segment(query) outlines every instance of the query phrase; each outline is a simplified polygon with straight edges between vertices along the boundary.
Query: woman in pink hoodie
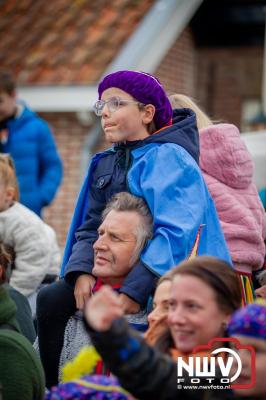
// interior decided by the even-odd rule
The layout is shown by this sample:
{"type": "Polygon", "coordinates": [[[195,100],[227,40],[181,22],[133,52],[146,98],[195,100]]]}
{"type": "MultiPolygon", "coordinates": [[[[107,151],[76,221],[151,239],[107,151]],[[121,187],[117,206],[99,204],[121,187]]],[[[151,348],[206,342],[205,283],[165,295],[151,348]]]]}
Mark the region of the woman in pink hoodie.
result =
{"type": "Polygon", "coordinates": [[[200,136],[200,164],[206,183],[215,203],[221,224],[231,255],[234,266],[241,277],[244,304],[253,300],[252,273],[263,268],[265,256],[266,222],[266,215],[253,180],[253,162],[237,127],[231,124],[224,123],[214,124],[191,99],[186,96],[177,94],[169,97],[173,108],[190,108],[195,112],[200,136]]]}

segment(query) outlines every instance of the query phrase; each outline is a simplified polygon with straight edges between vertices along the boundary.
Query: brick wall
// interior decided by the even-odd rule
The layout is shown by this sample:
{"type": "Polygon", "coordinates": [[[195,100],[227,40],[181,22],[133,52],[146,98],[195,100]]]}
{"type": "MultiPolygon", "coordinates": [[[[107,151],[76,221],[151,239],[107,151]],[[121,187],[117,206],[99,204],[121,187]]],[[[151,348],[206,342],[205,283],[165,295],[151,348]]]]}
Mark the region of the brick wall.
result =
{"type": "Polygon", "coordinates": [[[168,52],[163,61],[157,69],[155,73],[160,79],[169,94],[176,92],[185,94],[194,98],[198,103],[214,120],[231,122],[241,127],[242,102],[248,99],[261,97],[262,64],[263,51],[262,47],[220,48],[198,48],[195,44],[193,33],[188,26],[182,33],[168,52]]]}
{"type": "Polygon", "coordinates": [[[59,152],[63,162],[64,168],[64,179],[51,206],[47,207],[44,212],[44,218],[46,222],[53,226],[57,233],[60,246],[63,248],[65,243],[65,239],[72,216],[74,208],[76,197],[80,187],[81,179],[81,155],[84,144],[84,141],[89,129],[88,127],[83,127],[78,120],[75,113],[40,113],[40,116],[44,118],[50,125],[52,128],[59,152]]]}
{"type": "Polygon", "coordinates": [[[181,34],[178,39],[171,48],[162,62],[155,72],[155,74],[160,79],[168,93],[172,94],[177,92],[186,94],[195,97],[196,79],[196,74],[197,52],[195,48],[193,35],[190,28],[186,28],[181,34]]]}
{"type": "Polygon", "coordinates": [[[197,96],[206,111],[215,119],[233,123],[240,127],[242,122],[241,120],[242,104],[244,100],[261,97],[262,64],[263,49],[256,47],[242,47],[240,48],[227,48],[215,49],[207,48],[198,50],[198,64],[197,69],[198,73],[197,86],[197,96]]]}

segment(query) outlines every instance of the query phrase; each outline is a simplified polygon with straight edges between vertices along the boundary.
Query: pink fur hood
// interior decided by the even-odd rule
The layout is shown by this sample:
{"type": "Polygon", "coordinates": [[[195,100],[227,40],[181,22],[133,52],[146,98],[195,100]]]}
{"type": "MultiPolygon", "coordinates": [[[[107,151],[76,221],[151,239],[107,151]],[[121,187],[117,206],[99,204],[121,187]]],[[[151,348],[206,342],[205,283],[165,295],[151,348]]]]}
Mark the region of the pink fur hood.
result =
{"type": "Polygon", "coordinates": [[[253,169],[253,162],[244,142],[240,137],[240,133],[236,126],[229,124],[218,124],[216,125],[212,125],[200,131],[200,150],[201,154],[200,163],[201,169],[209,174],[221,182],[233,188],[245,189],[252,183],[253,169]]]}
{"type": "Polygon", "coordinates": [[[253,164],[251,156],[246,147],[236,126],[229,124],[216,124],[200,130],[200,164],[206,183],[215,203],[219,217],[230,252],[234,264],[237,269],[243,272],[250,272],[261,267],[263,263],[265,255],[266,219],[265,212],[259,198],[257,190],[252,180],[253,174],[253,164]]]}

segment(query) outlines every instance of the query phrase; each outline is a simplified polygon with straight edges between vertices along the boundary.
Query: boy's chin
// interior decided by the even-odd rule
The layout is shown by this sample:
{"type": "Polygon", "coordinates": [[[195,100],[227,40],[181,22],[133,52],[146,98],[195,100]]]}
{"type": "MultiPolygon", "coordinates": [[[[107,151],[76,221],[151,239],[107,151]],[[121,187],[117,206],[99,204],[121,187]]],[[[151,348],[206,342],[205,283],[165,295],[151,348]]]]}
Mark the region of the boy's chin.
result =
{"type": "Polygon", "coordinates": [[[105,132],[105,135],[106,141],[112,144],[115,143],[127,141],[128,139],[127,135],[119,132],[116,133],[112,132],[105,132]]]}
{"type": "Polygon", "coordinates": [[[116,133],[110,132],[105,132],[105,138],[107,142],[111,143],[115,143],[119,141],[120,141],[122,140],[118,138],[122,136],[116,133]]]}

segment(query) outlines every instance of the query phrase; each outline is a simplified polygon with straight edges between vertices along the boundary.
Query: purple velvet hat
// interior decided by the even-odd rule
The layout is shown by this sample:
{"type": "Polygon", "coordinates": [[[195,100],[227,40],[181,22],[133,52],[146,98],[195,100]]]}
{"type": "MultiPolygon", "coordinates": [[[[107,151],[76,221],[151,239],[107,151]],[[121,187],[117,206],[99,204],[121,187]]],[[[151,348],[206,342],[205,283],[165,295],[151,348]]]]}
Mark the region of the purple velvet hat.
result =
{"type": "Polygon", "coordinates": [[[101,99],[102,93],[107,89],[113,87],[118,88],[129,94],[144,105],[149,104],[153,104],[156,110],[154,118],[155,125],[158,130],[165,126],[172,124],[172,108],[164,89],[158,79],[147,73],[142,72],[125,70],[126,71],[118,71],[110,74],[103,78],[98,87],[99,99],[101,99]]]}

